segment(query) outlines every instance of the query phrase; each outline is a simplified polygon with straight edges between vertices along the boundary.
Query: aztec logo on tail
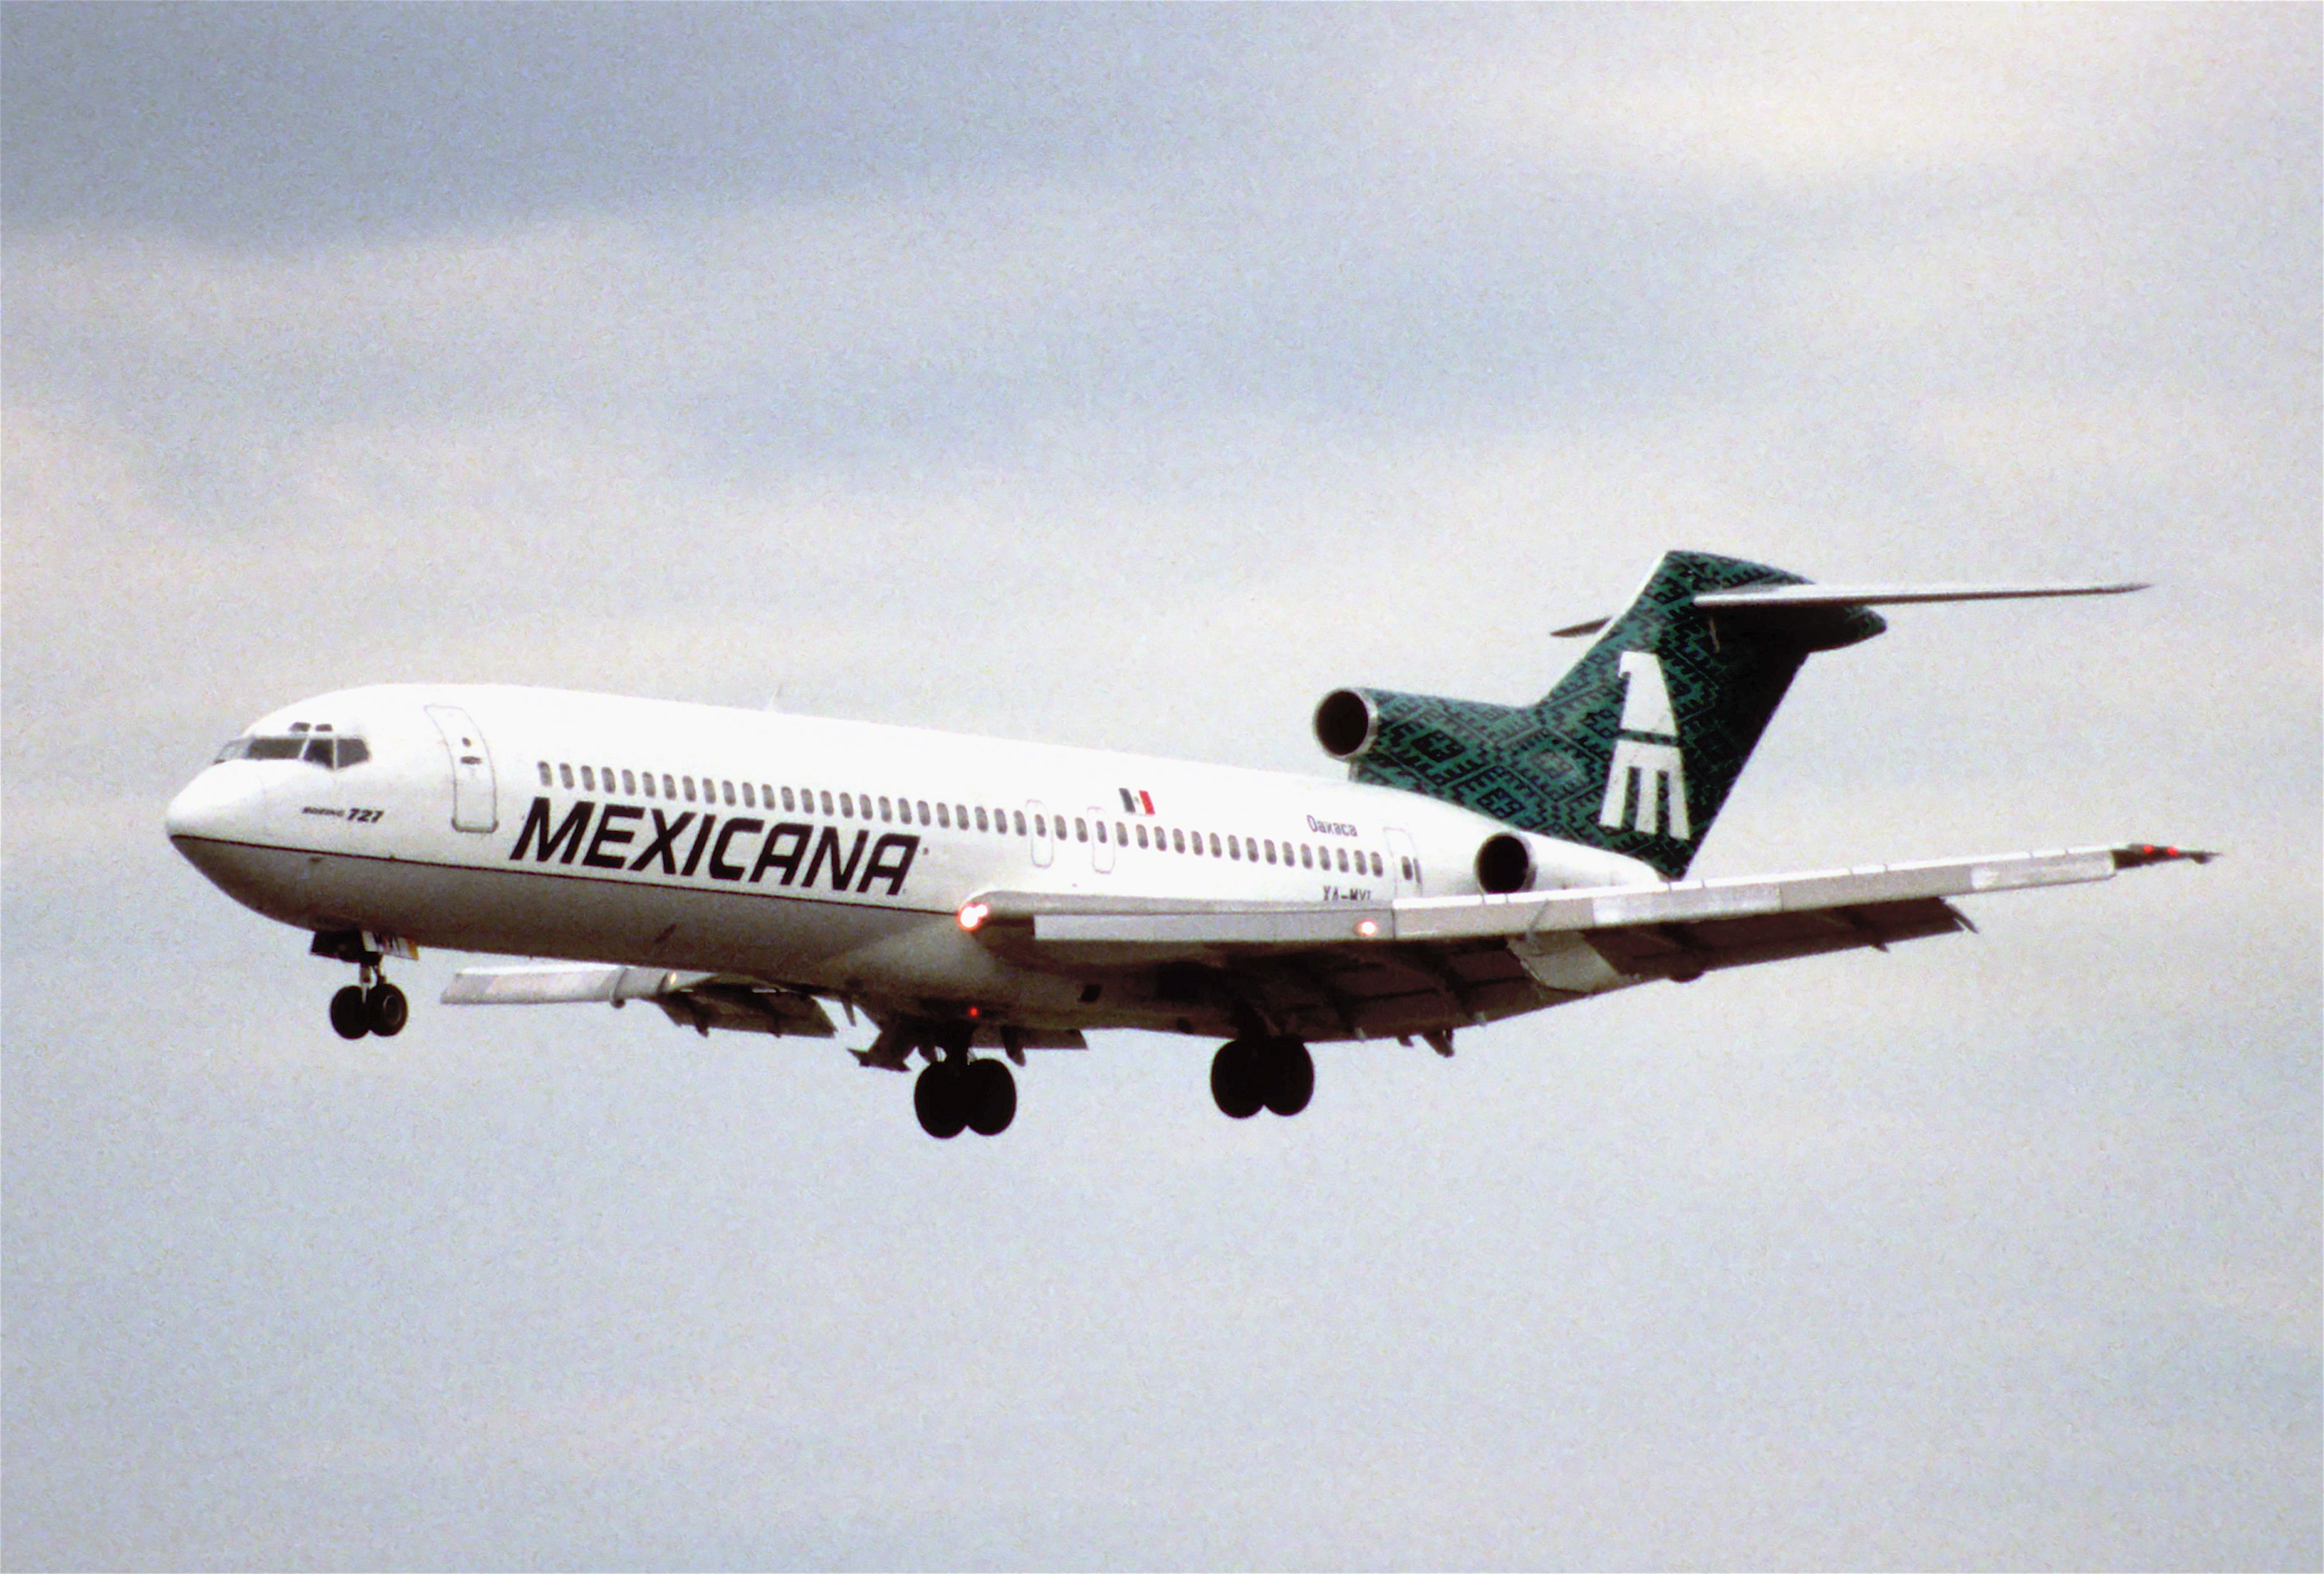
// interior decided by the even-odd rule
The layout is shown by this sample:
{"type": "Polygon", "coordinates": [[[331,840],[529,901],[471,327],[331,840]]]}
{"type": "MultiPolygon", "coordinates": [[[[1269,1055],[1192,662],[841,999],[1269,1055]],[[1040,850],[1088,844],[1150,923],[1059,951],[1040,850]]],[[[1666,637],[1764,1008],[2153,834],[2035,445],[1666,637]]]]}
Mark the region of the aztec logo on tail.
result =
{"type": "Polygon", "coordinates": [[[1666,803],[1670,838],[1692,840],[1683,762],[1674,712],[1659,660],[1650,653],[1633,650],[1621,653],[1618,669],[1626,684],[1618,736],[1613,746],[1599,824],[1608,829],[1620,829],[1626,823],[1642,834],[1662,834],[1666,803]]]}

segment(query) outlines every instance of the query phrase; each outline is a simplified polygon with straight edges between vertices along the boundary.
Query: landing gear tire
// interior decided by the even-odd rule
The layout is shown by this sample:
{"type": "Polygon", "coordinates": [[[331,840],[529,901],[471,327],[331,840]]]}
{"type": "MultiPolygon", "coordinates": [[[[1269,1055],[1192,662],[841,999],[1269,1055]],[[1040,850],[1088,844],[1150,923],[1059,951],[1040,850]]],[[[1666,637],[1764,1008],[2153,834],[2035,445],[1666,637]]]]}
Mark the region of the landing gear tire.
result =
{"type": "Polygon", "coordinates": [[[980,1135],[991,1136],[1003,1131],[1012,1123],[1017,1106],[1017,1091],[1014,1079],[1007,1066],[997,1060],[981,1059],[968,1062],[959,1078],[958,1085],[965,1108],[966,1125],[980,1135]]]}
{"type": "Polygon", "coordinates": [[[331,1025],[341,1037],[351,1041],[362,1038],[372,1031],[364,991],[360,986],[349,985],[336,992],[331,1000],[328,1013],[331,1025]]]}
{"type": "Polygon", "coordinates": [[[1279,1116],[1296,1116],[1306,1107],[1314,1092],[1314,1070],[1312,1057],[1302,1041],[1283,1037],[1262,1042],[1257,1050],[1262,1100],[1268,1108],[1279,1116]]]}
{"type": "MultiPolygon", "coordinates": [[[[967,1123],[969,1106],[960,1069],[951,1060],[938,1060],[923,1069],[915,1084],[914,1097],[915,1112],[926,1133],[944,1141],[957,1135],[967,1123]]],[[[1010,1089],[1013,1106],[1013,1081],[1010,1089]]]]}
{"type": "Polygon", "coordinates": [[[1232,1119],[1242,1120],[1253,1116],[1265,1103],[1259,1056],[1251,1042],[1240,1039],[1225,1042],[1214,1055],[1211,1073],[1212,1092],[1220,1110],[1232,1119]]]}
{"type": "Polygon", "coordinates": [[[370,1032],[383,1037],[392,1037],[401,1032],[409,1019],[409,1004],[401,988],[383,980],[361,995],[364,1014],[370,1032]]]}

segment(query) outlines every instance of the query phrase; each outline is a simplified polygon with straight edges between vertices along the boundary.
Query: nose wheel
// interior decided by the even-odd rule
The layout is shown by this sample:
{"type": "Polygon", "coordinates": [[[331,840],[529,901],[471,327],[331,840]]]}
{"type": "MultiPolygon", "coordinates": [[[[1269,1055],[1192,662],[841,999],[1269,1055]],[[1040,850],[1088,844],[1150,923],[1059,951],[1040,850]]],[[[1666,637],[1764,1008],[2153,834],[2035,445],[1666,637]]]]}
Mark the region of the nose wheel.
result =
{"type": "Polygon", "coordinates": [[[409,1018],[409,1002],[401,990],[382,977],[375,977],[370,983],[346,986],[332,996],[328,1013],[331,1025],[342,1038],[353,1041],[370,1034],[391,1038],[401,1032],[409,1018]]]}

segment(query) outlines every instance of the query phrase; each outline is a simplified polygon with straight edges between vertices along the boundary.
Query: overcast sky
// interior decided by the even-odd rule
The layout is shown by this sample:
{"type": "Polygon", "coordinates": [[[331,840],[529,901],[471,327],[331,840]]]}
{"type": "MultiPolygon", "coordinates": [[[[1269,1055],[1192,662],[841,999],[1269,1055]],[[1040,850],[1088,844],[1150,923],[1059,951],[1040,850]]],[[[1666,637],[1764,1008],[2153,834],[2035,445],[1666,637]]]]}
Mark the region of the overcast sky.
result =
{"type": "Polygon", "coordinates": [[[0,397],[5,397],[5,1548],[9,1567],[1058,1566],[2317,1566],[2319,1527],[2319,12],[2316,9],[80,8],[0,7],[0,397]],[[2095,603],[1900,610],[1886,639],[1810,663],[1697,866],[1729,873],[2150,837],[2228,848],[2225,862],[1968,903],[1982,933],[1643,990],[1460,1036],[1460,1052],[1327,1045],[1303,1116],[1232,1125],[1208,1100],[1208,1043],[1125,1033],[1032,1063],[1004,1139],[936,1144],[916,1128],[908,1088],[824,1044],[697,1040],[644,1011],[452,1012],[433,1003],[457,957],[406,966],[412,1028],[348,1046],[323,1019],[342,970],[208,886],[161,836],[167,797],[254,715],[319,690],[384,680],[506,680],[798,709],[1325,773],[1307,714],[1342,681],[1511,701],[1537,695],[1576,653],[1545,631],[1612,609],[1669,545],[1749,555],[1826,580],[2152,579],[2144,595],[2095,603]]]}

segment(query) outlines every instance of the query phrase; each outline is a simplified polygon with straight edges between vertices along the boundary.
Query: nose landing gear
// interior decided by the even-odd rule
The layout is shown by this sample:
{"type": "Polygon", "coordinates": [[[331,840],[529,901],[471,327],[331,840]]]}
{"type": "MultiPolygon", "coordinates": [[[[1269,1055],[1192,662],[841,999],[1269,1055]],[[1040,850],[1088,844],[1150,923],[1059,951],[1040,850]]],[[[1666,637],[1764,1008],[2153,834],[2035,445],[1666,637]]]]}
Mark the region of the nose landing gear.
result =
{"type": "Polygon", "coordinates": [[[333,995],[329,1008],[330,1025],[345,1039],[355,1040],[371,1034],[390,1038],[401,1032],[409,1020],[409,1003],[401,989],[376,975],[374,968],[364,968],[366,983],[346,986],[333,995]]]}

